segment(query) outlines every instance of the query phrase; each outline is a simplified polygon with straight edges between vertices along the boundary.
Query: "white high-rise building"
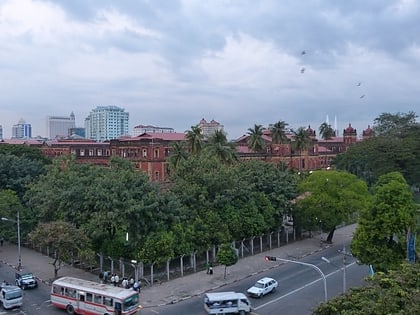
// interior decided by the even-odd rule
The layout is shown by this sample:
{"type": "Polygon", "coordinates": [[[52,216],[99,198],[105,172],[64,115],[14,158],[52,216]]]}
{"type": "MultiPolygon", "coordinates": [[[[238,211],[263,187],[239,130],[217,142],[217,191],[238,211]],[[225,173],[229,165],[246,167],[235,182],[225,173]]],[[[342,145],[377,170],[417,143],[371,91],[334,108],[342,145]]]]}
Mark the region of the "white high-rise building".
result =
{"type": "Polygon", "coordinates": [[[92,139],[101,142],[113,139],[115,139],[124,135],[128,135],[128,129],[129,113],[124,111],[124,109],[116,106],[98,106],[96,109],[92,110],[88,117],[85,120],[86,138],[92,139]]]}
{"type": "Polygon", "coordinates": [[[73,112],[71,112],[70,116],[47,116],[47,137],[50,139],[60,138],[69,136],[69,130],[76,127],[75,122],[75,116],[73,112]]]}
{"type": "Polygon", "coordinates": [[[32,136],[32,131],[31,124],[27,124],[23,119],[20,119],[18,123],[18,124],[12,126],[12,138],[17,139],[30,139],[32,136]]]}

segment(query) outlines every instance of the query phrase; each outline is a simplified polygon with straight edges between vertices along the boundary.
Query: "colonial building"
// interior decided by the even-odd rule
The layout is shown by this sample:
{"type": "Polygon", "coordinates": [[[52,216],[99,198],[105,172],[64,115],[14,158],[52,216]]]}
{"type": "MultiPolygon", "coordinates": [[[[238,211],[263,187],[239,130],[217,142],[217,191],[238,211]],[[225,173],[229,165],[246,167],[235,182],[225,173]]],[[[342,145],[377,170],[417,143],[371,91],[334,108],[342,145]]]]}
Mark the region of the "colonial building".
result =
{"type": "MultiPolygon", "coordinates": [[[[41,141],[26,141],[22,140],[18,143],[14,140],[6,140],[0,143],[10,143],[39,146],[45,155],[52,158],[66,154],[73,154],[79,163],[92,163],[98,165],[109,165],[110,158],[114,156],[129,160],[134,164],[135,168],[147,174],[152,182],[164,182],[168,180],[169,172],[169,164],[168,159],[171,153],[171,149],[174,142],[181,142],[186,140],[184,133],[168,132],[146,132],[135,137],[128,136],[101,142],[84,139],[76,139],[41,141]]],[[[317,139],[314,130],[309,126],[306,131],[311,141],[305,150],[296,150],[294,134],[287,134],[287,140],[280,144],[276,144],[272,142],[270,131],[266,130],[262,135],[265,145],[263,152],[254,152],[250,150],[247,144],[248,135],[244,135],[235,141],[236,149],[240,159],[245,160],[256,159],[280,165],[300,171],[307,171],[321,169],[329,169],[332,159],[338,154],[346,151],[350,146],[358,141],[356,130],[350,125],[343,131],[343,137],[334,137],[328,140],[317,139]]],[[[365,137],[372,134],[370,127],[363,131],[365,137]]]]}

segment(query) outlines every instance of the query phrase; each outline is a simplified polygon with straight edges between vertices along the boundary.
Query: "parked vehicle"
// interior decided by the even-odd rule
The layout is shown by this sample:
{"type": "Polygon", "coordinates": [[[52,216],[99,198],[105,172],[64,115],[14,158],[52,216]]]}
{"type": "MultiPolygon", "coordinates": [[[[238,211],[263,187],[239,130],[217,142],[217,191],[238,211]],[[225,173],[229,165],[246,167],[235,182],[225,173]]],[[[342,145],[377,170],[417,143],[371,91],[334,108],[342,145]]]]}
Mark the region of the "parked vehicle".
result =
{"type": "Polygon", "coordinates": [[[230,292],[218,292],[216,293],[208,293],[204,295],[204,307],[205,311],[209,314],[238,314],[242,315],[251,313],[252,308],[251,304],[246,295],[242,293],[230,292]]]}
{"type": "Polygon", "coordinates": [[[1,288],[0,297],[0,303],[2,304],[3,308],[7,310],[10,309],[20,307],[23,303],[23,294],[21,289],[17,286],[6,284],[2,284],[1,288]]]}
{"type": "Polygon", "coordinates": [[[274,291],[278,286],[278,282],[274,279],[267,277],[266,277],[257,281],[252,287],[247,290],[248,295],[259,298],[265,295],[274,291]]]}
{"type": "Polygon", "coordinates": [[[23,290],[25,290],[29,288],[36,288],[38,285],[38,283],[36,279],[32,273],[16,273],[15,276],[15,280],[16,286],[18,286],[23,290]]]}

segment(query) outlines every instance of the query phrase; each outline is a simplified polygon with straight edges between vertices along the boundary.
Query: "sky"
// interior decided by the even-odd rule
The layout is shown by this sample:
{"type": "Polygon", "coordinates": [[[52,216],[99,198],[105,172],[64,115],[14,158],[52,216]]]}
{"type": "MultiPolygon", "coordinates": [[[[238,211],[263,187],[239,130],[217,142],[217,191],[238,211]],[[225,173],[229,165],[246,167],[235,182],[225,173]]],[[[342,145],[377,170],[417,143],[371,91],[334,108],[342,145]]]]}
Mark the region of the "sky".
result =
{"type": "Polygon", "coordinates": [[[10,138],[12,127],[21,119],[31,124],[33,136],[46,136],[46,116],[68,116],[74,111],[77,127],[83,127],[85,119],[96,106],[116,105],[129,112],[129,130],[140,124],[174,128],[176,132],[183,132],[198,124],[201,119],[215,120],[223,125],[229,139],[239,138],[256,124],[265,127],[283,120],[293,129],[310,126],[317,132],[324,121],[329,123],[340,132],[351,123],[359,135],[382,113],[420,113],[420,1],[414,0],[307,0],[303,1],[289,0],[117,0],[0,0],[0,123],[3,127],[3,138],[10,138]]]}

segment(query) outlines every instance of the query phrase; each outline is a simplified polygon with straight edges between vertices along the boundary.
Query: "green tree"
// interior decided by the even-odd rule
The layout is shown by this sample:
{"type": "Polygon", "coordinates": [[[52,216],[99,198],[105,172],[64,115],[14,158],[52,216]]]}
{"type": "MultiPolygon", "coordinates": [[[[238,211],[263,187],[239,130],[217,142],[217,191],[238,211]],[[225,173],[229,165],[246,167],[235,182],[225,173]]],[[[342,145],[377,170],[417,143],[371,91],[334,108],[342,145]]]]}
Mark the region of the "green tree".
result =
{"type": "Polygon", "coordinates": [[[231,244],[222,244],[219,249],[219,250],[217,254],[217,262],[220,264],[225,266],[224,271],[224,279],[226,279],[227,271],[227,267],[234,265],[237,261],[238,259],[237,255],[235,251],[230,245],[231,244]]]}
{"type": "Polygon", "coordinates": [[[207,144],[204,149],[206,154],[216,157],[220,162],[230,164],[237,160],[237,155],[235,149],[234,144],[228,143],[226,135],[222,130],[216,130],[214,134],[209,137],[207,144]]]}
{"type": "Polygon", "coordinates": [[[261,125],[254,124],[254,128],[248,128],[248,132],[247,133],[249,136],[247,142],[248,146],[252,151],[257,152],[261,152],[265,147],[265,142],[263,138],[263,131],[266,129],[261,125]]]}
{"type": "Polygon", "coordinates": [[[286,135],[286,130],[288,125],[286,122],[282,121],[278,121],[278,122],[269,125],[269,129],[271,133],[272,140],[274,144],[279,144],[286,143],[288,139],[286,135]]]}
{"type": "Polygon", "coordinates": [[[335,136],[335,132],[333,128],[331,126],[325,122],[321,124],[319,130],[321,136],[324,140],[328,140],[335,136]]]}
{"type": "Polygon", "coordinates": [[[157,263],[158,265],[162,265],[171,259],[175,257],[174,249],[175,247],[174,241],[174,237],[172,231],[159,231],[150,234],[147,239],[144,245],[140,250],[138,254],[138,259],[146,264],[150,264],[157,263]]]}
{"type": "MultiPolygon", "coordinates": [[[[292,143],[294,150],[298,151],[299,157],[301,157],[304,152],[306,152],[306,154],[310,146],[312,141],[308,134],[308,133],[304,127],[300,127],[296,130],[292,130],[293,135],[293,139],[292,143]]],[[[303,163],[301,159],[299,158],[299,169],[303,168],[302,162],[303,163]]]]}
{"type": "Polygon", "coordinates": [[[169,166],[172,171],[176,171],[180,163],[188,158],[188,154],[186,150],[185,149],[184,142],[174,142],[171,148],[171,152],[169,158],[169,166]]]}
{"type": "Polygon", "coordinates": [[[351,246],[353,255],[361,262],[365,264],[371,264],[376,270],[385,271],[395,268],[407,257],[407,251],[406,236],[408,231],[416,225],[417,215],[412,193],[403,176],[397,171],[381,176],[375,186],[374,200],[372,206],[360,212],[359,223],[354,235],[351,246]]]}
{"type": "Polygon", "coordinates": [[[327,242],[331,242],[337,225],[347,222],[351,222],[357,213],[369,206],[371,196],[368,191],[366,184],[350,173],[337,171],[315,171],[304,179],[298,184],[298,188],[303,198],[297,198],[296,206],[293,211],[295,223],[306,229],[313,230],[320,227],[324,231],[329,231],[327,242]]]}
{"type": "Polygon", "coordinates": [[[201,128],[197,125],[198,126],[191,126],[191,130],[189,130],[185,131],[186,139],[188,145],[192,154],[197,154],[201,152],[203,145],[203,136],[201,128]]]}
{"type": "Polygon", "coordinates": [[[410,264],[404,263],[388,273],[377,272],[371,277],[367,278],[368,285],[358,288],[352,288],[346,293],[332,299],[325,303],[323,303],[314,310],[313,315],[334,315],[338,314],[355,315],[375,314],[380,315],[384,314],[395,315],[413,315],[420,314],[419,292],[420,284],[420,264],[410,264]]]}
{"type": "Polygon", "coordinates": [[[43,247],[48,247],[55,252],[53,264],[54,270],[54,278],[57,278],[59,269],[60,269],[64,262],[68,262],[72,257],[76,256],[81,252],[89,248],[89,240],[82,229],[77,229],[73,224],[61,221],[54,221],[56,222],[44,223],[40,223],[35,230],[29,234],[29,238],[36,246],[43,247]]]}
{"type": "Polygon", "coordinates": [[[412,111],[406,113],[398,113],[394,114],[388,113],[383,113],[378,117],[374,119],[374,123],[373,130],[376,136],[386,135],[384,136],[398,135],[405,132],[412,127],[418,125],[416,121],[417,115],[412,111]]]}

